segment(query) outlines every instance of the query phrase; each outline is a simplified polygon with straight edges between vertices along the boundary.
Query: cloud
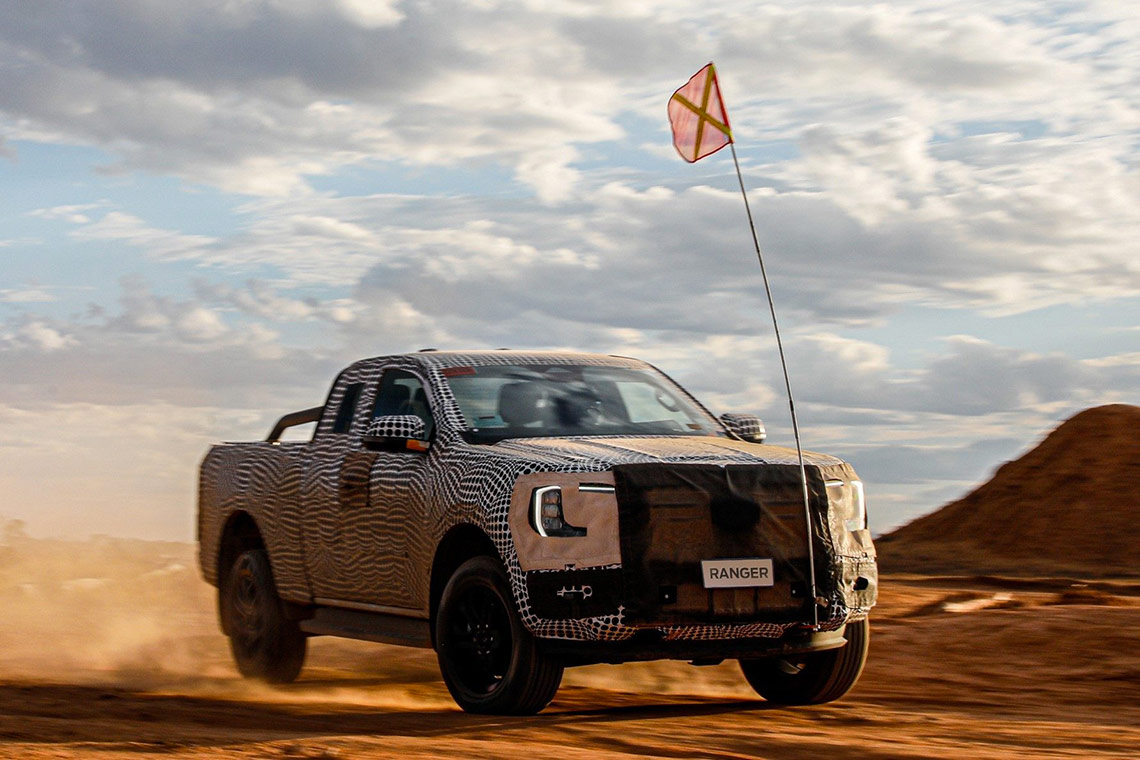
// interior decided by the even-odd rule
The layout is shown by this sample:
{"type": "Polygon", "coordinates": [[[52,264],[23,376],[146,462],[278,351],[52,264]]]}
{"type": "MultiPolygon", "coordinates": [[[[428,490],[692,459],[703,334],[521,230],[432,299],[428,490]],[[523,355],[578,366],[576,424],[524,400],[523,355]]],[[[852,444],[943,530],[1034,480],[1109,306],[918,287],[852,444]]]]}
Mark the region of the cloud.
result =
{"type": "Polygon", "coordinates": [[[44,289],[39,287],[27,287],[19,289],[0,289],[0,302],[7,303],[47,303],[59,300],[56,296],[44,289]]]}
{"type": "Polygon", "coordinates": [[[65,334],[56,328],[41,321],[29,320],[18,326],[12,334],[5,337],[12,345],[32,347],[32,349],[48,353],[54,352],[76,344],[76,340],[70,335],[65,334]]]}
{"type": "Polygon", "coordinates": [[[920,485],[927,485],[939,481],[947,481],[965,486],[979,481],[996,469],[996,465],[1016,457],[1026,449],[1028,442],[1014,438],[993,438],[977,441],[961,446],[891,444],[887,445],[847,445],[842,455],[857,463],[860,475],[869,482],[920,485]]]}
{"type": "Polygon", "coordinates": [[[342,14],[352,22],[366,29],[373,29],[396,25],[404,18],[404,14],[397,8],[398,0],[337,0],[336,4],[342,14]]]}
{"type": "Polygon", "coordinates": [[[580,173],[569,165],[577,158],[577,151],[570,148],[560,149],[537,149],[522,157],[517,167],[517,176],[520,181],[533,187],[539,199],[548,203],[556,203],[569,199],[573,194],[573,189],[579,179],[580,173]]]}
{"type": "MultiPolygon", "coordinates": [[[[87,241],[119,241],[144,249],[150,254],[158,258],[176,259],[196,256],[216,242],[214,238],[200,235],[190,235],[149,226],[141,218],[119,211],[109,211],[101,219],[79,227],[70,233],[74,238],[87,241]]],[[[86,219],[80,215],[67,217],[68,221],[83,223],[86,219]]]]}
{"type": "Polygon", "coordinates": [[[197,306],[187,310],[181,314],[175,324],[178,333],[187,340],[194,342],[207,342],[215,340],[227,333],[229,329],[216,312],[201,306],[197,306]]]}
{"type": "Polygon", "coordinates": [[[574,175],[564,166],[551,176],[550,170],[574,155],[568,144],[609,139],[620,133],[604,109],[617,99],[615,89],[574,61],[577,51],[557,32],[538,46],[533,38],[544,28],[527,12],[499,16],[464,3],[408,7],[348,0],[338,3],[214,2],[179,8],[147,2],[109,2],[96,13],[77,12],[70,4],[48,1],[19,12],[0,12],[0,55],[21,64],[10,68],[0,110],[20,119],[24,139],[64,139],[105,146],[118,156],[123,168],[167,172],[236,192],[267,196],[307,192],[305,177],[374,157],[445,166],[461,159],[492,157],[518,167],[521,178],[534,180],[547,198],[574,175]]]}
{"type": "MultiPolygon", "coordinates": [[[[41,214],[79,224],[69,234],[80,242],[122,241],[158,260],[192,260],[239,276],[272,274],[282,284],[342,289],[333,301],[363,287],[365,300],[396,296],[425,312],[441,301],[463,318],[504,318],[529,311],[616,328],[658,327],[709,333],[745,333],[763,319],[763,291],[738,193],[701,185],[679,190],[611,181],[567,207],[551,207],[546,199],[388,195],[295,198],[248,203],[238,209],[236,230],[218,237],[160,228],[127,211],[111,208],[93,221],[77,222],[72,206],[41,214]]],[[[1038,181],[1037,191],[1000,189],[989,180],[963,180],[960,161],[939,158],[914,123],[901,121],[864,135],[839,135],[819,128],[802,163],[824,167],[819,173],[828,188],[756,189],[751,203],[781,311],[791,325],[880,325],[906,304],[971,309],[1003,316],[1082,298],[1113,299],[1140,293],[1140,267],[1128,253],[1131,236],[1140,232],[1140,185],[1134,199],[1127,194],[1136,178],[1123,172],[1088,173],[1085,184],[1098,187],[1091,200],[1049,196],[1051,186],[1038,181]],[[1093,205],[1112,213],[1098,218],[1093,205]]],[[[1059,192],[1069,193],[1056,172],[1049,172],[1059,192]]]]}
{"type": "MultiPolygon", "coordinates": [[[[701,186],[681,190],[608,183],[566,211],[516,199],[377,196],[285,201],[248,208],[253,221],[240,234],[200,253],[201,260],[239,270],[256,265],[275,267],[288,279],[349,286],[371,270],[368,286],[375,289],[381,280],[410,300],[444,296],[458,307],[502,314],[532,308],[629,328],[649,324],[715,331],[746,329],[762,289],[738,193],[701,186]],[[352,226],[350,236],[323,231],[319,249],[297,235],[300,219],[331,218],[352,226]],[[500,294],[493,302],[473,295],[491,290],[500,294]]],[[[754,193],[753,210],[768,263],[776,280],[777,304],[795,322],[850,324],[878,323],[906,304],[985,310],[997,314],[1019,313],[1079,297],[1120,298],[1140,292],[1140,269],[1127,253],[1131,228],[1124,217],[1088,228],[1080,241],[1025,231],[1021,239],[996,240],[975,209],[973,195],[916,191],[901,168],[882,196],[906,209],[896,213],[876,207],[873,227],[834,192],[803,190],[754,193]]],[[[1086,214],[1084,206],[1075,203],[1051,215],[1086,214]]],[[[986,211],[994,215],[1004,207],[998,199],[986,211]]],[[[871,193],[855,201],[869,209],[871,193]]],[[[1014,219],[1021,211],[1010,207],[1003,215],[1014,219]]]]}
{"type": "Polygon", "coordinates": [[[887,121],[882,127],[859,135],[843,134],[828,126],[812,125],[805,129],[799,140],[807,169],[830,193],[835,202],[866,228],[877,226],[889,217],[905,213],[921,204],[923,199],[934,195],[937,163],[926,148],[933,136],[928,129],[908,119],[897,117],[887,121]]]}
{"type": "MultiPolygon", "coordinates": [[[[582,179],[582,148],[626,138],[623,120],[632,112],[661,120],[661,97],[710,55],[719,62],[740,134],[778,134],[794,140],[805,123],[829,121],[862,131],[895,115],[944,130],[961,120],[1022,118],[1028,112],[1061,130],[1135,124],[1136,110],[1122,94],[1128,79],[1102,76],[1111,47],[1081,50],[1063,12],[1036,25],[986,5],[950,14],[918,3],[870,6],[657,3],[600,5],[513,3],[272,2],[215,0],[176,8],[164,3],[118,0],[101,4],[99,12],[76,11],[71,3],[49,0],[0,13],[0,60],[12,61],[0,105],[19,138],[98,144],[116,156],[116,167],[170,173],[236,192],[271,196],[310,193],[307,177],[374,160],[443,167],[471,160],[502,162],[547,203],[568,202],[582,179]]],[[[1110,5],[1087,10],[1107,38],[1125,33],[1129,21],[1110,5]]]]}
{"type": "Polygon", "coordinates": [[[80,204],[64,205],[35,209],[29,212],[28,216],[49,220],[60,220],[75,224],[87,224],[91,222],[91,218],[87,212],[106,207],[101,202],[91,204],[80,204]]]}
{"type": "Polygon", "coordinates": [[[235,308],[244,314],[279,323],[320,320],[343,324],[353,322],[361,308],[360,304],[349,298],[324,299],[313,297],[293,298],[283,295],[270,284],[260,280],[248,280],[243,288],[238,288],[222,283],[199,278],[194,283],[195,294],[200,301],[235,308]]]}
{"type": "Polygon", "coordinates": [[[212,300],[178,299],[156,294],[145,280],[136,276],[122,279],[118,309],[93,308],[86,314],[63,320],[19,315],[0,327],[0,353],[7,404],[67,401],[120,405],[151,401],[189,406],[239,404],[264,405],[264,395],[273,387],[278,401],[303,398],[302,407],[317,404],[334,371],[349,361],[339,349],[292,351],[280,332],[255,315],[228,317],[212,300]]]}
{"type": "Polygon", "coordinates": [[[886,81],[924,89],[932,86],[964,90],[1005,88],[1034,80],[1051,67],[1051,59],[1034,41],[1028,28],[978,13],[916,12],[916,4],[901,4],[892,8],[825,5],[811,9],[769,6],[746,18],[738,17],[724,46],[729,54],[752,57],[765,65],[754,75],[771,79],[794,73],[809,91],[832,91],[842,83],[860,90],[880,90],[886,81]]]}
{"type": "Polygon", "coordinates": [[[1042,354],[999,345],[971,336],[957,335],[942,339],[943,349],[919,369],[900,371],[891,365],[888,352],[882,346],[828,334],[800,336],[792,342],[802,399],[835,407],[909,411],[976,417],[1001,413],[1108,403],[1140,392],[1140,358],[1135,354],[1080,360],[1058,352],[1042,354]]]}
{"type": "Polygon", "coordinates": [[[292,218],[292,231],[298,235],[322,238],[329,238],[357,242],[374,242],[374,234],[360,225],[325,216],[307,216],[299,215],[292,218]]]}
{"type": "MultiPolygon", "coordinates": [[[[957,414],[982,414],[1076,399],[1084,388],[1106,385],[1101,378],[1096,378],[1091,367],[1061,354],[1041,355],[998,346],[967,336],[954,336],[946,340],[949,353],[932,361],[921,375],[919,393],[927,408],[957,414]]],[[[912,404],[921,402],[912,395],[912,404]]]]}

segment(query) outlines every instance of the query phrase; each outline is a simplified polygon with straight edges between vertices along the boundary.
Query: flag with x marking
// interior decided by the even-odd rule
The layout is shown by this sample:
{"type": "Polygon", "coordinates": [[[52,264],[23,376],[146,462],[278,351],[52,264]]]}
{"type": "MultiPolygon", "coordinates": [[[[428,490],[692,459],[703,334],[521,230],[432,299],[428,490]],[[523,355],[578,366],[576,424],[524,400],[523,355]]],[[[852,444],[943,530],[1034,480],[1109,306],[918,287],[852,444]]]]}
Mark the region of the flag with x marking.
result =
{"type": "Polygon", "coordinates": [[[688,82],[674,93],[668,104],[668,114],[672,129],[674,147],[685,161],[694,162],[721,149],[733,141],[730,125],[721,95],[714,65],[710,62],[693,76],[688,82]]]}

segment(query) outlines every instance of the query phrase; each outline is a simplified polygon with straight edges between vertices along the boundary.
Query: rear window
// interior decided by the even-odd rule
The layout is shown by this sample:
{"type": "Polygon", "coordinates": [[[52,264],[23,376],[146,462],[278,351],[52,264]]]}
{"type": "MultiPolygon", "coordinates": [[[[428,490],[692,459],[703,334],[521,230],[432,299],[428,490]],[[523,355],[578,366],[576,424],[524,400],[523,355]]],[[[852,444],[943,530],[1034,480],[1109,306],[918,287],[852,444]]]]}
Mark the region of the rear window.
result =
{"type": "Polygon", "coordinates": [[[363,387],[364,383],[351,383],[346,389],[337,412],[333,427],[332,432],[340,434],[349,432],[355,411],[356,405],[363,387]]]}

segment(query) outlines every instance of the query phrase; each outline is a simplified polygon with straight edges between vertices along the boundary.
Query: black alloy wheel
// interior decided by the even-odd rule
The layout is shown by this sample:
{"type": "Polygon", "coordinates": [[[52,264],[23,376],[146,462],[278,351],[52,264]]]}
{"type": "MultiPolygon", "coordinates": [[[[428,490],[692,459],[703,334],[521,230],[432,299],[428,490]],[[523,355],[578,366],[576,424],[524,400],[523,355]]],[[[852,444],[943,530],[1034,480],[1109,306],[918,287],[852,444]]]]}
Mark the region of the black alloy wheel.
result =
{"type": "Polygon", "coordinates": [[[453,642],[457,652],[462,655],[456,662],[457,673],[466,687],[481,695],[490,694],[499,686],[509,670],[511,662],[512,630],[508,614],[496,595],[489,588],[476,586],[469,589],[459,602],[450,626],[453,642]]]}
{"type": "Polygon", "coordinates": [[[518,615],[505,570],[495,558],[476,557],[463,564],[450,579],[442,595],[436,621],[436,647],[442,675],[453,698],[467,712],[487,714],[535,714],[549,704],[561,683],[563,664],[540,651],[533,636],[526,629],[518,615]]]}
{"type": "Polygon", "coordinates": [[[274,584],[268,558],[263,549],[243,551],[236,559],[221,590],[221,608],[235,663],[242,676],[279,684],[293,682],[302,670],[306,652],[306,638],[296,622],[287,618],[274,584]]]}

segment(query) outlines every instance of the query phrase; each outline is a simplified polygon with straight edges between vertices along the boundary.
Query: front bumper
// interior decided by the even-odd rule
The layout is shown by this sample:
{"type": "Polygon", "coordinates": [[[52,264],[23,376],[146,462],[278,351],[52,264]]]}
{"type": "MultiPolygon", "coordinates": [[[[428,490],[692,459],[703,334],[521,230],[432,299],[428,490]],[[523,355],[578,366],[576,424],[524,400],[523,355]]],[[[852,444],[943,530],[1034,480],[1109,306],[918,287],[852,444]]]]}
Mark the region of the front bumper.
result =
{"type": "Polygon", "coordinates": [[[539,637],[620,641],[655,636],[664,642],[751,639],[780,640],[809,628],[824,632],[839,630],[847,620],[864,616],[877,598],[877,574],[873,547],[866,531],[848,531],[844,523],[844,507],[824,484],[837,478],[855,479],[849,466],[808,467],[811,529],[805,516],[799,467],[783,465],[713,465],[661,463],[616,466],[613,471],[621,561],[602,567],[531,570],[523,573],[528,617],[536,623],[531,627],[539,637]],[[771,558],[774,571],[771,586],[738,588],[705,588],[701,568],[702,559],[771,558]],[[811,535],[816,587],[812,596],[808,546],[811,535]]]}
{"type": "Polygon", "coordinates": [[[846,646],[843,625],[833,630],[816,632],[800,630],[789,631],[778,638],[739,638],[708,640],[665,639],[659,630],[643,629],[629,639],[609,642],[596,642],[550,639],[539,640],[539,645],[543,652],[557,657],[568,665],[582,665],[602,663],[617,664],[626,662],[668,659],[690,661],[696,664],[717,664],[726,659],[752,659],[824,651],[846,646]]]}

